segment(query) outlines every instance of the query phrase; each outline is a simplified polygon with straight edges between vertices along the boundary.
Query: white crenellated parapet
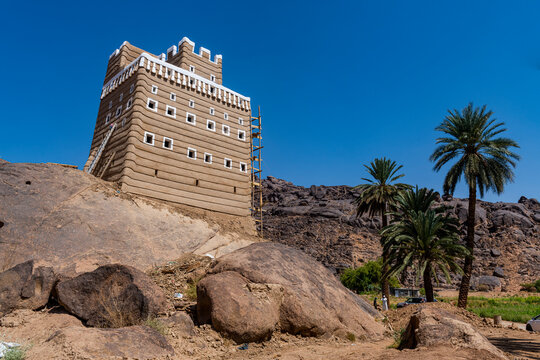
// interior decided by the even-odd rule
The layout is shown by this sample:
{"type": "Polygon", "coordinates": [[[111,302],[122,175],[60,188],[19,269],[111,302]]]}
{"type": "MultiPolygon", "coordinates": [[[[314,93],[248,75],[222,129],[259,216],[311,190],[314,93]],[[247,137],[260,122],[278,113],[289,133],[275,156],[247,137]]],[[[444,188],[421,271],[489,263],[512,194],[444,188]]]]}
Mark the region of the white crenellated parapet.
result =
{"type": "Polygon", "coordinates": [[[244,108],[244,102],[246,102],[246,109],[250,110],[249,102],[250,98],[242,95],[212,81],[162,60],[146,53],[143,53],[134,60],[105,84],[102,89],[101,99],[103,98],[134,74],[140,68],[146,69],[151,75],[167,77],[170,70],[171,77],[170,81],[174,82],[176,77],[176,83],[194,89],[205,94],[212,93],[212,97],[238,107],[244,108]],[[211,92],[211,87],[215,88],[214,92],[211,92]],[[194,80],[192,84],[191,79],[194,80]]]}
{"type": "MultiPolygon", "coordinates": [[[[183,37],[178,44],[178,49],[181,49],[180,48],[183,43],[187,43],[191,45],[193,49],[192,52],[196,55],[202,57],[203,52],[207,53],[208,55],[208,59],[213,62],[217,64],[218,60],[222,60],[222,55],[219,54],[214,56],[214,60],[212,60],[211,56],[211,52],[209,49],[202,47],[199,48],[199,53],[195,53],[195,42],[191,41],[188,37],[183,37]]],[[[172,47],[168,48],[171,49],[172,47]]],[[[169,51],[168,49],[167,54],[169,51]]]]}

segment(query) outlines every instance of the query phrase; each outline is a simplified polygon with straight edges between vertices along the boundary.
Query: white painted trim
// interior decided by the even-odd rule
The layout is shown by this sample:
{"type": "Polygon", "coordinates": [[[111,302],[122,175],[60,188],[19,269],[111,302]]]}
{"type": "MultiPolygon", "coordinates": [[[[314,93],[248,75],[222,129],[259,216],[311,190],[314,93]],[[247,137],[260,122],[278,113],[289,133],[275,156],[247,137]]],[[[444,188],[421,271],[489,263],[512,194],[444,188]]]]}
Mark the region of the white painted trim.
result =
{"type": "Polygon", "coordinates": [[[157,112],[158,108],[158,103],[159,105],[158,101],[150,98],[148,98],[147,101],[147,108],[155,112],[157,112]],[[150,102],[154,102],[155,103],[155,107],[153,109],[149,107],[150,102]]]}
{"type": "Polygon", "coordinates": [[[213,158],[212,154],[208,153],[205,152],[204,155],[204,163],[211,164],[212,164],[212,160],[213,158]],[[210,161],[206,161],[207,156],[211,157],[210,158],[210,161]]]}
{"type": "Polygon", "coordinates": [[[176,94],[171,92],[170,95],[170,100],[172,101],[176,101],[176,94]]]}
{"type": "Polygon", "coordinates": [[[108,124],[111,119],[111,113],[109,113],[106,115],[105,124],[108,124]]]}
{"type": "Polygon", "coordinates": [[[151,88],[151,93],[153,94],[157,94],[158,92],[158,86],[156,85],[152,85],[151,88]]]}
{"type": "Polygon", "coordinates": [[[122,113],[122,105],[119,105],[116,110],[115,113],[115,117],[119,117],[122,113]]]}
{"type": "Polygon", "coordinates": [[[148,144],[154,146],[155,140],[155,135],[153,133],[147,132],[145,131],[143,139],[143,143],[148,144]],[[146,141],[147,137],[147,135],[151,135],[152,137],[152,141],[153,142],[149,143],[146,141]]]}
{"type": "Polygon", "coordinates": [[[208,119],[207,120],[206,129],[211,131],[216,132],[216,122],[212,120],[208,119]],[[209,124],[213,124],[213,128],[211,128],[210,129],[209,124]]]}
{"type": "MultiPolygon", "coordinates": [[[[192,77],[204,83],[209,83],[210,81],[198,75],[176,66],[161,60],[147,53],[142,53],[122,70],[120,71],[103,86],[101,98],[105,97],[109,93],[115,89],[119,84],[129,77],[147,62],[151,62],[157,65],[161,65],[166,68],[170,68],[176,72],[184,75],[192,77]]],[[[246,101],[251,101],[250,97],[244,96],[228,88],[218,84],[214,84],[218,90],[235,95],[246,101]]],[[[250,107],[248,103],[246,108],[248,111],[250,107]]]]}
{"type": "Polygon", "coordinates": [[[240,125],[244,125],[244,121],[242,117],[241,119],[239,116],[238,120],[238,124],[240,125]]]}
{"type": "Polygon", "coordinates": [[[239,164],[239,168],[241,172],[247,173],[247,164],[243,162],[240,162],[239,164]],[[242,166],[244,166],[244,170],[242,170],[242,166]]]}
{"type": "Polygon", "coordinates": [[[195,69],[196,70],[195,66],[191,65],[189,66],[189,70],[191,73],[195,73],[195,69]]]}
{"type": "Polygon", "coordinates": [[[222,127],[222,134],[227,135],[225,136],[230,136],[230,127],[227,125],[223,124],[222,127]],[[224,130],[227,129],[227,131],[224,130]]]}
{"type": "Polygon", "coordinates": [[[133,92],[135,88],[135,84],[132,84],[130,87],[130,88],[129,92],[132,93],[133,93],[133,92]]]}
{"type": "Polygon", "coordinates": [[[186,122],[193,125],[196,125],[196,115],[192,113],[186,112],[186,122]],[[190,115],[193,117],[193,122],[190,122],[188,119],[190,115]]]}
{"type": "Polygon", "coordinates": [[[224,120],[228,120],[228,113],[224,113],[224,120]]]}
{"type": "Polygon", "coordinates": [[[224,167],[228,169],[232,169],[232,159],[226,158],[224,158],[224,167]],[[227,166],[227,161],[231,162],[230,163],[230,166],[227,166]]]}
{"type": "Polygon", "coordinates": [[[166,105],[166,109],[165,114],[170,117],[172,118],[176,118],[176,108],[168,105],[166,105]],[[170,115],[169,113],[169,109],[172,109],[173,111],[173,115],[170,115]]]}
{"type": "Polygon", "coordinates": [[[172,46],[168,48],[166,53],[167,53],[168,56],[169,52],[172,52],[172,56],[176,55],[177,51],[177,49],[176,45],[172,45],[172,46]]]}
{"type": "Polygon", "coordinates": [[[189,107],[191,108],[195,108],[195,101],[191,99],[189,99],[188,104],[189,107]]]}
{"type": "Polygon", "coordinates": [[[163,138],[163,143],[162,147],[169,150],[173,150],[173,140],[172,138],[164,137],[163,138]],[[165,141],[168,140],[170,141],[170,148],[169,148],[165,146],[165,141]]]}
{"type": "Polygon", "coordinates": [[[126,105],[126,110],[130,109],[132,107],[133,103],[133,97],[130,97],[127,102],[126,105]]]}
{"type": "Polygon", "coordinates": [[[215,115],[215,108],[211,107],[210,106],[209,111],[210,115],[215,115]]]}
{"type": "Polygon", "coordinates": [[[123,99],[123,95],[125,94],[121,93],[119,97],[119,101],[120,103],[123,99]]]}
{"type": "Polygon", "coordinates": [[[244,141],[246,140],[246,132],[243,130],[238,130],[238,139],[244,141]],[[243,138],[240,137],[240,134],[243,134],[243,138]]]}
{"type": "Polygon", "coordinates": [[[196,160],[197,158],[197,150],[193,148],[189,147],[187,148],[187,152],[186,154],[189,159],[196,160]],[[189,154],[190,151],[193,151],[195,156],[196,157],[190,157],[189,154]]]}

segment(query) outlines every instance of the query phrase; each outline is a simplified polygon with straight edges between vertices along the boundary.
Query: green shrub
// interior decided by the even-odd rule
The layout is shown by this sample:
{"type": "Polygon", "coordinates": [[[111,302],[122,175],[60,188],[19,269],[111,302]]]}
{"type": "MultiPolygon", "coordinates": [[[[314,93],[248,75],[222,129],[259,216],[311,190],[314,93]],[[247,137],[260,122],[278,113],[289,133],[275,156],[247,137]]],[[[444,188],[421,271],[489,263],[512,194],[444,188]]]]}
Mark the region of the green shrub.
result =
{"type": "Polygon", "coordinates": [[[523,291],[532,292],[536,292],[537,290],[537,289],[534,283],[525,283],[521,284],[521,289],[519,290],[523,291]]]}
{"type": "MultiPolygon", "coordinates": [[[[340,278],[344,286],[359,293],[362,292],[378,292],[381,288],[381,284],[380,282],[382,274],[382,259],[378,259],[377,261],[369,261],[365,264],[355,269],[351,268],[346,269],[340,278]]],[[[399,282],[395,276],[389,279],[390,286],[395,287],[399,287],[399,282]]]]}
{"type": "Polygon", "coordinates": [[[537,292],[540,292],[540,279],[538,279],[534,284],[535,287],[537,292]]]}
{"type": "Polygon", "coordinates": [[[6,351],[4,355],[3,360],[22,360],[26,357],[25,350],[19,347],[15,348],[12,348],[6,351]]]}
{"type": "Polygon", "coordinates": [[[158,332],[163,335],[167,335],[168,331],[168,329],[166,325],[158,319],[149,317],[143,324],[151,328],[152,328],[158,332]]]}

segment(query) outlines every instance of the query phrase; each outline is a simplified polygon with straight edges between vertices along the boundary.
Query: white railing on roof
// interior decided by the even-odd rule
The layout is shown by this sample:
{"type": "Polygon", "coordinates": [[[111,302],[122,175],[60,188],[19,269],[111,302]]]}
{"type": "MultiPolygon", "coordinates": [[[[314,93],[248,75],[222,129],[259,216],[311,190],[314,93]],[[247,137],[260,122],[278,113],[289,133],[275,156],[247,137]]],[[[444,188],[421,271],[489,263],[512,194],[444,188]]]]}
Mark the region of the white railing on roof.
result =
{"type": "Polygon", "coordinates": [[[101,100],[110,93],[130,77],[140,68],[144,68],[154,74],[176,82],[176,84],[193,88],[198,92],[211,94],[212,98],[216,98],[221,101],[223,92],[223,101],[234,106],[249,110],[250,108],[250,98],[242,95],[210,80],[154,57],[146,53],[143,53],[134,60],[105,84],[102,89],[101,100]]]}

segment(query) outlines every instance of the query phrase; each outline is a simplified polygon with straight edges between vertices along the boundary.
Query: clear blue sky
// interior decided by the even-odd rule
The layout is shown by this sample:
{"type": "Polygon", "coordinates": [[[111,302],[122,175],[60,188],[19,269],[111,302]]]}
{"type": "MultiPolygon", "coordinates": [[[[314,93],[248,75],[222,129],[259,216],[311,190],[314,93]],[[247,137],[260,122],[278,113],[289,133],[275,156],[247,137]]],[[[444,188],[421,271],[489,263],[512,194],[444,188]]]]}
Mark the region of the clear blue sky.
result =
{"type": "MultiPolygon", "coordinates": [[[[351,1],[269,2],[271,1],[169,1],[6,2],[0,14],[2,86],[0,90],[2,135],[0,157],[13,162],[56,162],[83,165],[87,157],[98,107],[101,87],[109,55],[125,40],[158,55],[185,36],[216,53],[223,53],[224,85],[251,97],[253,105],[261,105],[264,118],[264,174],[287,179],[297,184],[356,185],[365,174],[362,165],[376,157],[387,156],[404,165],[405,182],[441,189],[443,175],[434,173],[428,158],[435,146],[436,127],[450,108],[462,108],[469,102],[489,105],[498,120],[506,122],[509,136],[522,146],[518,151],[522,158],[516,170],[516,181],[499,197],[489,193],[486,200],[517,201],[520,195],[539,198],[540,148],[540,2],[474,1],[351,1]]],[[[456,194],[464,197],[466,187],[461,183],[456,194]]]]}

